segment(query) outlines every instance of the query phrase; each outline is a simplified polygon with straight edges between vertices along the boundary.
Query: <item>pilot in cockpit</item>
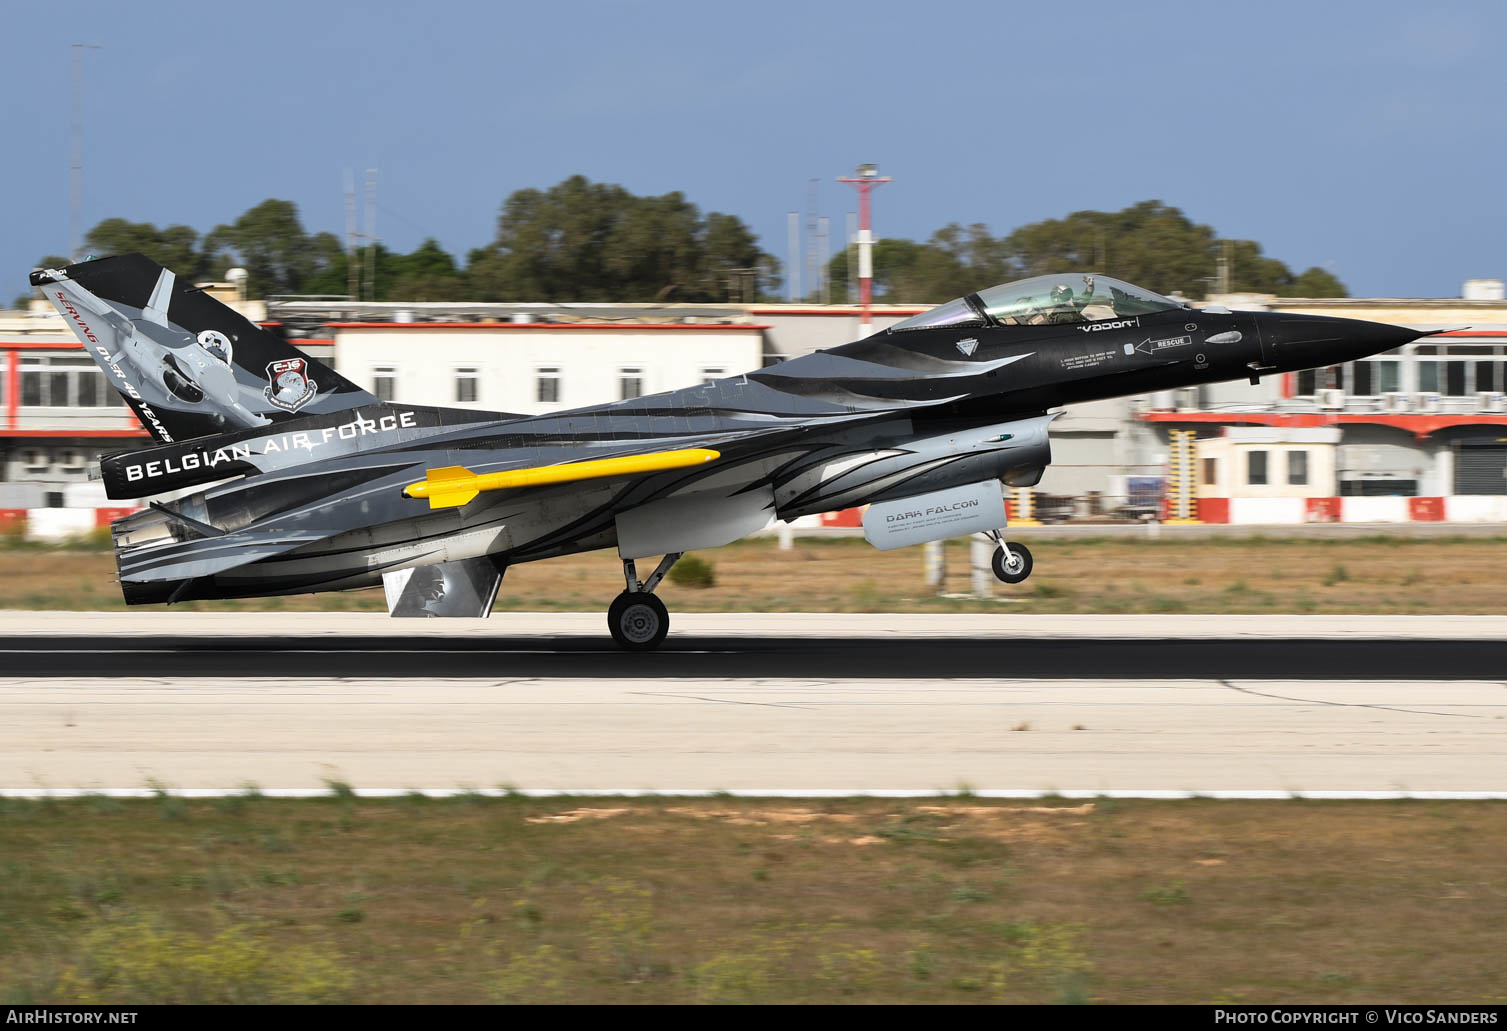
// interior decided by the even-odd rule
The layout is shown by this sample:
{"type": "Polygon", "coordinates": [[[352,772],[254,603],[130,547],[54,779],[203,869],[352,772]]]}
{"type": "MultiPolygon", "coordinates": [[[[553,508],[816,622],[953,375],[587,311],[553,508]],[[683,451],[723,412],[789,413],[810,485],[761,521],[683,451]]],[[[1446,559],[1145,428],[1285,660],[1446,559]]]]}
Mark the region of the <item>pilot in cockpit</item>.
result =
{"type": "Polygon", "coordinates": [[[1082,321],[1082,316],[1078,307],[1074,302],[1074,292],[1066,283],[1057,283],[1050,292],[1049,303],[1044,313],[1045,317],[1043,321],[1050,323],[1066,323],[1082,321]]]}

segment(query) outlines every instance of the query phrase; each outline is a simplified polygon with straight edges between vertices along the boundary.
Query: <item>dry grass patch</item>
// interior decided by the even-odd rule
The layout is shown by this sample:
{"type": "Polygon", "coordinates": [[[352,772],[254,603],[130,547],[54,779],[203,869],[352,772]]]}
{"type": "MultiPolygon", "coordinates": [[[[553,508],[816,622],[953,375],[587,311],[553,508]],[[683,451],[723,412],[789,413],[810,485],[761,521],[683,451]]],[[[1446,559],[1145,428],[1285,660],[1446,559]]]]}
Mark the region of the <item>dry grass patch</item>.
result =
{"type": "Polygon", "coordinates": [[[1498,944],[1507,911],[1507,805],[1479,802],[1222,802],[1209,800],[992,803],[974,798],[792,802],[750,799],[329,799],[296,801],[248,797],[235,806],[184,799],[174,815],[153,798],[98,807],[88,800],[0,803],[0,981],[6,1002],[181,1001],[214,997],[215,983],[249,1000],[353,999],[368,1002],[949,1002],[1004,1001],[1215,1002],[1500,1002],[1507,963],[1498,944]]]}
{"type": "MultiPolygon", "coordinates": [[[[933,596],[924,585],[921,549],[877,552],[860,539],[801,540],[790,551],[780,551],[772,539],[744,541],[706,554],[716,563],[715,586],[690,586],[667,582],[659,590],[672,612],[716,611],[1206,613],[1507,613],[1507,539],[1388,536],[1342,539],[1297,535],[1271,538],[1102,538],[1095,540],[1042,539],[1029,541],[1036,559],[1036,576],[1020,586],[993,585],[993,600],[933,596]]],[[[0,609],[123,609],[111,556],[105,552],[0,549],[0,609]]],[[[614,553],[596,552],[510,568],[495,606],[495,611],[603,611],[621,588],[621,572],[614,553]]],[[[384,611],[380,590],[238,601],[185,603],[182,608],[210,611],[309,610],[384,611]]],[[[948,594],[969,591],[968,541],[947,542],[948,594]]]]}

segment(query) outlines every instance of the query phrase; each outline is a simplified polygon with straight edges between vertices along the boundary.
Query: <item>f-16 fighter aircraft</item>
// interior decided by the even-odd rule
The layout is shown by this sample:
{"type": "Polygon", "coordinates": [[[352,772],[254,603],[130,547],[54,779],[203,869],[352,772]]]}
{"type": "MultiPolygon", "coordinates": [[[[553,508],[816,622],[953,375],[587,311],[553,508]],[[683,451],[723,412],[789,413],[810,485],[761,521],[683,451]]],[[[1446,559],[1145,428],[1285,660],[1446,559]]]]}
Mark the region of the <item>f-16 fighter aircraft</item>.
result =
{"type": "Polygon", "coordinates": [[[204,489],[117,520],[112,531],[124,597],[134,604],[384,587],[392,616],[487,616],[508,565],[615,546],[627,585],[608,610],[610,634],[626,650],[652,650],[664,640],[670,619],[654,590],[683,552],[725,545],[778,519],[866,504],[865,535],[881,549],[983,532],[995,539],[994,572],[1006,583],[1020,583],[1033,568],[1028,548],[1006,539],[1001,485],[1035,486],[1050,461],[1047,427],[1061,405],[1336,364],[1393,348],[1425,334],[1401,327],[1335,318],[1197,308],[1104,276],[1075,273],[1031,278],[967,295],[861,340],[700,386],[539,417],[384,402],[140,256],[131,254],[34,272],[30,281],[45,291],[157,443],[101,459],[108,496],[134,499],[197,487],[204,489]],[[640,580],[636,562],[663,555],[649,578],[640,580]]]}

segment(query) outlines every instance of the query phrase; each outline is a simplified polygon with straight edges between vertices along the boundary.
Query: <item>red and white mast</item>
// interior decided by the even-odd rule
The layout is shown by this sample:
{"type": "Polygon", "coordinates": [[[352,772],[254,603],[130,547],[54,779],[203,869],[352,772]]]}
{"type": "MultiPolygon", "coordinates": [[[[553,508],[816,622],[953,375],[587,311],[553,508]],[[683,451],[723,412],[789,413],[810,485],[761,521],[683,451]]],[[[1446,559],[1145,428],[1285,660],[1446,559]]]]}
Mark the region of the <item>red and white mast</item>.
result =
{"type": "Polygon", "coordinates": [[[872,297],[872,243],[870,193],[876,186],[893,181],[891,177],[878,177],[875,164],[860,164],[854,176],[839,177],[837,181],[854,185],[859,194],[859,221],[858,238],[859,282],[861,309],[861,324],[865,329],[869,326],[872,297]]]}

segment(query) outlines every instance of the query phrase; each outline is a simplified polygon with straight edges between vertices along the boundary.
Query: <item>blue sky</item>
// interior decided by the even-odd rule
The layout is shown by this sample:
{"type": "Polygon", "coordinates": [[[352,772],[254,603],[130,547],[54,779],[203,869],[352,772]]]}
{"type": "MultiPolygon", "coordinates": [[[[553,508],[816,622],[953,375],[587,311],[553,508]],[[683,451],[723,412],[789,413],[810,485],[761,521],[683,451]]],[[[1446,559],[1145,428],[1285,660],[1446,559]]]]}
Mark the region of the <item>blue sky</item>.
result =
{"type": "Polygon", "coordinates": [[[68,248],[71,43],[102,44],[85,56],[85,228],[110,215],[208,230],[270,196],[295,200],[308,228],[344,233],[344,171],[380,168],[378,232],[391,247],[407,251],[430,234],[459,257],[492,237],[501,200],[518,187],[546,187],[577,173],[646,194],[680,190],[703,209],[736,213],[783,259],[786,212],[805,207],[807,179],[821,177],[821,205],[839,235],[854,199],[834,178],[869,160],[897,180],[876,193],[875,233],[922,240],[947,222],[985,222],[998,234],[1029,221],[1160,198],[1228,236],[1253,239],[1294,268],[1329,267],[1358,295],[1455,296],[1466,277],[1507,277],[1507,93],[1496,65],[1507,37],[1507,4],[1323,0],[1248,5],[1170,2],[761,2],[364,3],[268,0],[237,4],[77,1],[13,6],[6,12],[0,135],[7,143],[0,264],[18,294],[35,259],[68,248]]]}

